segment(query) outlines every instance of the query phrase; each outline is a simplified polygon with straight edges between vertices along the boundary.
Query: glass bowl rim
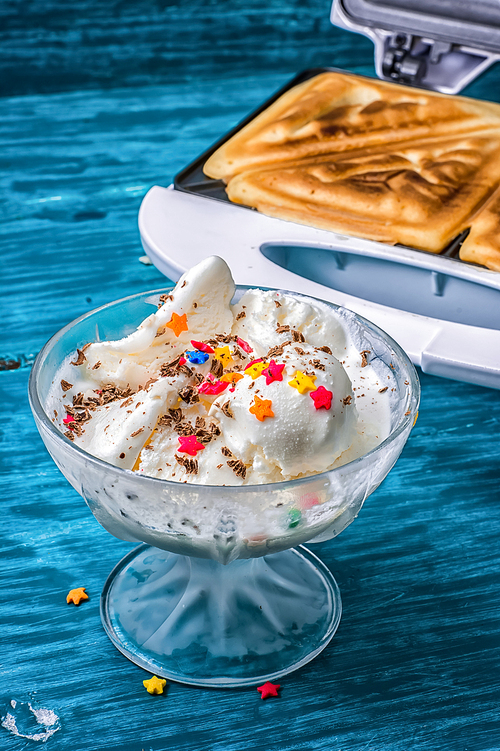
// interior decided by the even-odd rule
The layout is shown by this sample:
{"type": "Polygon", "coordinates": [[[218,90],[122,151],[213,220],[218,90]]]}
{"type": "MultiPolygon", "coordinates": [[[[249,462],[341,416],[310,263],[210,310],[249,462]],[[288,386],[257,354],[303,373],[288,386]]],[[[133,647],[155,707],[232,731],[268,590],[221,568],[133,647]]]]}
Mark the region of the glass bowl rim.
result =
{"type": "MultiPolygon", "coordinates": [[[[410,421],[416,422],[420,399],[420,384],[416,370],[408,355],[390,335],[374,323],[344,306],[308,295],[279,288],[263,287],[235,284],[235,292],[255,289],[278,292],[315,301],[333,308],[349,310],[357,320],[383,338],[408,369],[409,389],[408,397],[411,403],[409,411],[405,413],[399,423],[381,443],[361,456],[343,465],[317,473],[290,480],[283,480],[278,482],[237,485],[211,485],[203,483],[203,487],[214,489],[224,488],[239,494],[264,488],[268,491],[289,488],[291,483],[298,485],[307,483],[365,462],[367,458],[393,442],[407,428],[410,421]]],[[[115,305],[129,302],[135,299],[160,295],[173,289],[176,285],[172,283],[158,289],[141,292],[111,301],[89,311],[74,319],[58,330],[45,344],[36,357],[30,373],[28,388],[29,403],[34,414],[55,439],[87,460],[101,468],[114,471],[119,476],[155,483],[159,483],[160,487],[177,488],[195,485],[200,488],[200,483],[185,483],[137,474],[131,470],[118,467],[91,454],[69,440],[54,424],[44,409],[38,394],[38,375],[46,356],[55,344],[69,331],[87,318],[115,305]]]]}

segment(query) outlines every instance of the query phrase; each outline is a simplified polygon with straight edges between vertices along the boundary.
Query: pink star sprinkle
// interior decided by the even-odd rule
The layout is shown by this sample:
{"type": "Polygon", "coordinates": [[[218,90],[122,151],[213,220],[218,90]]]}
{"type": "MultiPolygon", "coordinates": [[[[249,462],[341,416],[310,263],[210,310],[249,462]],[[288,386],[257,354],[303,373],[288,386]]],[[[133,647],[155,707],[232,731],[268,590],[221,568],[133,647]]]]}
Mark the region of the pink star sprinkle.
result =
{"type": "Polygon", "coordinates": [[[185,365],[184,364],[188,361],[182,355],[179,360],[179,366],[185,365]]]}
{"type": "Polygon", "coordinates": [[[189,436],[177,436],[180,444],[179,450],[178,448],[179,453],[186,453],[192,456],[196,456],[197,452],[202,450],[206,447],[198,441],[195,435],[189,436]]]}
{"type": "Polygon", "coordinates": [[[261,693],[261,698],[265,699],[269,697],[278,697],[278,691],[280,688],[280,684],[273,684],[269,682],[265,682],[262,686],[257,688],[257,692],[261,693]]]}
{"type": "Polygon", "coordinates": [[[74,417],[72,415],[68,414],[67,414],[63,421],[64,424],[68,424],[75,421],[74,417]]]}
{"type": "Polygon", "coordinates": [[[268,367],[262,371],[262,375],[266,375],[266,384],[268,385],[275,381],[283,381],[282,373],[285,367],[285,364],[278,364],[273,360],[271,360],[268,367]]]}
{"type": "Polygon", "coordinates": [[[240,338],[237,338],[237,345],[247,353],[251,353],[254,351],[253,350],[247,342],[240,338]]]}
{"type": "Polygon", "coordinates": [[[191,345],[196,349],[202,352],[212,354],[214,353],[214,349],[207,344],[199,341],[191,340],[191,345]]]}
{"type": "Polygon", "coordinates": [[[323,408],[329,410],[331,407],[333,397],[333,393],[322,386],[320,386],[314,391],[310,392],[309,396],[313,399],[316,410],[323,408]]]}

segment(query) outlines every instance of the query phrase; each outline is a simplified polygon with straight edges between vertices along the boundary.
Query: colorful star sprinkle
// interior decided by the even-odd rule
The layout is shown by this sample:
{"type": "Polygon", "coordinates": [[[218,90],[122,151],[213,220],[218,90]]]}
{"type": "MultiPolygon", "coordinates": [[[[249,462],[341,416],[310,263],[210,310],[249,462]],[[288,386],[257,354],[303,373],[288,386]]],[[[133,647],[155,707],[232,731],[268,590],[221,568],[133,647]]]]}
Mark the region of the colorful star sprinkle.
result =
{"type": "Polygon", "coordinates": [[[214,382],[206,381],[201,384],[198,389],[199,393],[210,395],[217,395],[221,393],[226,389],[228,385],[228,381],[222,379],[214,382]]]}
{"type": "Polygon", "coordinates": [[[209,354],[202,351],[194,350],[196,351],[187,351],[186,354],[188,360],[193,364],[204,364],[209,358],[209,354]]]}
{"type": "Polygon", "coordinates": [[[254,398],[255,399],[254,404],[248,409],[259,421],[263,422],[266,417],[274,417],[274,413],[271,408],[272,404],[271,400],[260,399],[256,394],[254,398]]]}
{"type": "Polygon", "coordinates": [[[70,425],[70,423],[75,422],[75,418],[71,415],[69,414],[68,413],[64,419],[63,418],[63,423],[67,425],[70,425]]]}
{"type": "Polygon", "coordinates": [[[178,436],[178,438],[180,445],[178,449],[179,453],[186,453],[192,456],[196,456],[197,452],[202,450],[206,447],[198,441],[196,435],[191,435],[189,436],[178,436]]]}
{"type": "Polygon", "coordinates": [[[83,601],[89,599],[88,595],[86,594],[85,587],[81,587],[70,590],[66,598],[66,601],[68,604],[73,603],[77,606],[83,601]]]}
{"type": "Polygon", "coordinates": [[[253,352],[253,350],[248,343],[244,340],[238,337],[236,342],[239,347],[244,351],[249,354],[253,352]]]}
{"type": "Polygon", "coordinates": [[[310,376],[305,374],[300,371],[296,371],[293,379],[287,383],[291,386],[297,389],[300,394],[304,394],[308,391],[316,389],[314,382],[316,379],[316,375],[310,376]]]}
{"type": "Polygon", "coordinates": [[[223,375],[220,380],[223,382],[226,382],[234,384],[235,383],[243,378],[243,376],[241,373],[233,372],[232,373],[228,373],[223,375]]]}
{"type": "Polygon", "coordinates": [[[183,331],[188,331],[187,318],[186,314],[179,315],[174,312],[173,311],[171,320],[166,325],[166,327],[171,329],[177,338],[183,331]]]}
{"type": "Polygon", "coordinates": [[[221,361],[224,367],[233,361],[230,351],[229,347],[227,345],[223,347],[215,348],[214,353],[214,359],[221,361]]]}
{"type": "Polygon", "coordinates": [[[154,695],[159,695],[163,694],[167,681],[165,679],[159,678],[156,676],[152,676],[152,678],[143,681],[143,684],[149,694],[154,695]]]}
{"type": "Polygon", "coordinates": [[[262,686],[257,688],[257,691],[261,694],[261,698],[265,699],[269,697],[278,697],[278,691],[280,688],[280,684],[273,684],[269,682],[265,682],[262,686]]]}
{"type": "Polygon", "coordinates": [[[200,342],[195,340],[191,340],[191,345],[196,349],[202,352],[209,353],[207,354],[212,354],[214,353],[214,349],[207,344],[203,342],[200,342]]]}
{"type": "Polygon", "coordinates": [[[309,393],[309,396],[313,399],[316,410],[323,408],[329,410],[331,407],[333,397],[333,393],[322,386],[319,386],[316,390],[309,393]]]}
{"type": "Polygon", "coordinates": [[[283,379],[282,373],[285,367],[285,364],[278,364],[273,360],[271,360],[267,368],[262,371],[262,375],[265,375],[267,385],[275,381],[282,381],[283,379]]]}
{"type": "Polygon", "coordinates": [[[267,364],[261,360],[256,360],[249,363],[245,368],[245,373],[251,376],[254,380],[259,377],[268,366],[267,364]]]}

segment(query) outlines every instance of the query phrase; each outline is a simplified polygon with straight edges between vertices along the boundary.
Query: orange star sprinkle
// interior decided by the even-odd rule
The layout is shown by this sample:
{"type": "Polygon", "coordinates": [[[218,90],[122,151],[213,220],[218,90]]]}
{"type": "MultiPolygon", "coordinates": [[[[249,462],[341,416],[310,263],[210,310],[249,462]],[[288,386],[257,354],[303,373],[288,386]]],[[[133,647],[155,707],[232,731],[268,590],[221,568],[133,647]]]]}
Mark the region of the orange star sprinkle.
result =
{"type": "Polygon", "coordinates": [[[269,697],[278,697],[278,691],[280,688],[280,684],[273,684],[269,682],[265,682],[262,686],[257,688],[257,691],[261,694],[261,698],[265,699],[269,697]]]}
{"type": "Polygon", "coordinates": [[[177,338],[183,331],[188,331],[187,318],[186,314],[179,315],[174,312],[173,311],[171,320],[166,325],[166,327],[170,328],[174,333],[177,338]]]}
{"type": "Polygon", "coordinates": [[[220,380],[224,382],[233,383],[233,384],[243,378],[243,376],[241,373],[233,372],[232,373],[228,373],[221,376],[220,380]]]}
{"type": "Polygon", "coordinates": [[[65,601],[69,604],[72,602],[77,606],[79,605],[81,601],[90,599],[87,594],[84,587],[79,587],[81,588],[76,588],[71,590],[68,594],[65,601]]]}
{"type": "Polygon", "coordinates": [[[316,379],[316,375],[310,376],[305,374],[300,371],[296,371],[293,379],[287,383],[291,386],[297,389],[300,394],[305,394],[307,391],[316,389],[314,382],[316,379]]]}
{"type": "Polygon", "coordinates": [[[272,404],[271,400],[260,399],[256,394],[255,399],[253,406],[249,407],[249,411],[256,416],[259,421],[263,421],[267,417],[274,417],[274,413],[271,408],[272,404]]]}

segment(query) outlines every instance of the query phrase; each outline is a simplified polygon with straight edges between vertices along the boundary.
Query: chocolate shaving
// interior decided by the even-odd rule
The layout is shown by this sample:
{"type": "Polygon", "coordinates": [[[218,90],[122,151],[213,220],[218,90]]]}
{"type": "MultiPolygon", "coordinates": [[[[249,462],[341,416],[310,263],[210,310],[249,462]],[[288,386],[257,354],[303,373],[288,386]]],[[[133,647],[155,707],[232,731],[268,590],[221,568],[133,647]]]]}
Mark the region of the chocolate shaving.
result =
{"type": "Polygon", "coordinates": [[[305,352],[302,348],[298,347],[294,347],[295,351],[300,355],[304,355],[305,353],[305,352]]]}
{"type": "Polygon", "coordinates": [[[232,455],[232,453],[228,447],[224,446],[221,448],[221,452],[224,456],[229,457],[233,456],[232,455]]]}
{"type": "Polygon", "coordinates": [[[188,385],[182,389],[178,392],[181,399],[188,404],[192,404],[196,403],[200,401],[198,393],[194,386],[188,385]]]}
{"type": "Polygon", "coordinates": [[[130,397],[129,396],[120,406],[120,408],[122,408],[130,405],[133,401],[134,400],[130,397]]]}
{"type": "Polygon", "coordinates": [[[324,345],[325,346],[317,347],[316,349],[324,352],[331,355],[332,353],[332,351],[328,346],[324,345]]]}
{"type": "Polygon", "coordinates": [[[221,410],[226,416],[230,418],[234,418],[234,416],[231,410],[229,401],[226,402],[226,403],[222,405],[221,410]]]}
{"type": "Polygon", "coordinates": [[[166,330],[166,326],[160,326],[157,330],[156,335],[155,333],[155,338],[157,338],[165,334],[166,330]]]}
{"type": "Polygon", "coordinates": [[[73,396],[73,401],[72,399],[73,406],[78,406],[83,405],[83,402],[84,396],[83,392],[78,392],[77,394],[73,396]]]}
{"type": "Polygon", "coordinates": [[[151,378],[144,384],[143,389],[144,390],[148,390],[148,388],[156,382],[157,382],[158,379],[156,378],[151,378]]]}
{"type": "Polygon", "coordinates": [[[244,479],[246,476],[246,468],[244,464],[241,460],[237,459],[233,459],[228,461],[227,460],[227,465],[231,468],[236,475],[244,479]]]}
{"type": "Polygon", "coordinates": [[[281,307],[281,303],[277,300],[274,300],[274,303],[277,308],[281,307]]]}
{"type": "Polygon", "coordinates": [[[215,336],[217,340],[217,342],[222,342],[226,344],[229,344],[233,339],[230,335],[226,334],[216,334],[215,336]]]}
{"type": "Polygon", "coordinates": [[[195,425],[196,429],[199,430],[205,428],[206,422],[205,418],[201,416],[197,416],[196,418],[195,425]]]}
{"type": "Polygon", "coordinates": [[[305,338],[301,332],[300,331],[292,330],[291,332],[293,341],[296,342],[301,342],[301,343],[305,342],[305,338]]]}
{"type": "Polygon", "coordinates": [[[168,376],[171,377],[177,375],[177,367],[180,361],[181,355],[179,355],[173,360],[168,363],[163,364],[160,369],[160,374],[163,378],[168,376]]]}
{"type": "Polygon", "coordinates": [[[384,387],[380,389],[379,389],[378,393],[383,393],[387,391],[388,390],[388,386],[386,386],[384,387]]]}
{"type": "Polygon", "coordinates": [[[73,387],[73,384],[72,384],[65,380],[63,378],[60,383],[63,392],[66,392],[73,387]]]}
{"type": "Polygon", "coordinates": [[[242,311],[236,316],[236,320],[239,320],[246,317],[246,312],[242,311]]]}
{"type": "Polygon", "coordinates": [[[74,441],[75,437],[72,431],[68,430],[69,431],[65,431],[64,434],[66,437],[72,441],[74,441]]]}
{"type": "Polygon", "coordinates": [[[87,342],[82,348],[82,352],[84,352],[90,347],[92,343],[91,342],[87,342]]]}
{"type": "Polygon", "coordinates": [[[190,377],[193,375],[193,371],[185,364],[182,365],[177,369],[182,373],[190,377]]]}
{"type": "Polygon", "coordinates": [[[176,454],[175,457],[176,461],[185,469],[187,474],[198,474],[198,462],[195,458],[181,457],[176,454]]]}
{"type": "Polygon", "coordinates": [[[158,309],[162,307],[168,300],[173,301],[174,299],[173,295],[171,294],[161,294],[159,300],[158,309]]]}
{"type": "Polygon", "coordinates": [[[75,366],[79,366],[83,364],[84,361],[86,361],[86,358],[83,352],[83,350],[77,349],[77,354],[78,356],[76,361],[71,361],[71,364],[75,366]]]}
{"type": "Polygon", "coordinates": [[[140,428],[132,433],[131,432],[131,437],[135,437],[141,433],[143,432],[144,428],[140,428]]]}
{"type": "Polygon", "coordinates": [[[368,354],[372,353],[371,352],[370,350],[364,350],[360,352],[360,354],[362,359],[361,364],[362,369],[368,365],[367,353],[368,354]]]}
{"type": "Polygon", "coordinates": [[[101,362],[99,361],[98,360],[92,368],[92,370],[96,370],[100,368],[101,366],[101,362]]]}
{"type": "Polygon", "coordinates": [[[209,428],[210,432],[215,436],[219,436],[221,433],[221,431],[218,425],[212,422],[211,424],[210,422],[209,428]]]}
{"type": "Polygon", "coordinates": [[[352,398],[350,394],[340,401],[344,404],[344,406],[350,405],[352,402],[352,398]]]}
{"type": "Polygon", "coordinates": [[[175,432],[179,435],[184,436],[190,436],[194,434],[194,430],[192,424],[186,421],[187,422],[174,423],[172,427],[175,432]]]}
{"type": "Polygon", "coordinates": [[[221,361],[217,359],[213,359],[211,364],[210,371],[216,378],[220,378],[223,375],[224,367],[221,361]]]}
{"type": "Polygon", "coordinates": [[[316,360],[312,360],[311,363],[315,369],[322,371],[325,371],[325,366],[320,360],[314,359],[316,360]]]}
{"type": "Polygon", "coordinates": [[[279,333],[289,332],[290,330],[290,326],[288,325],[278,325],[276,328],[276,332],[279,333]]]}

